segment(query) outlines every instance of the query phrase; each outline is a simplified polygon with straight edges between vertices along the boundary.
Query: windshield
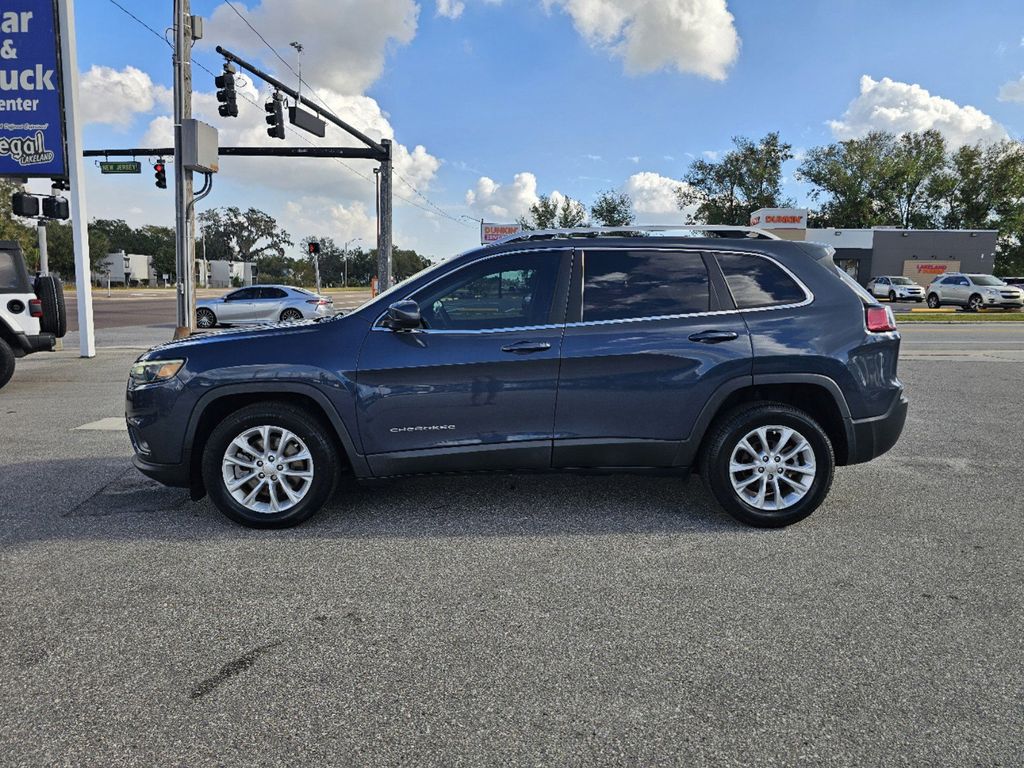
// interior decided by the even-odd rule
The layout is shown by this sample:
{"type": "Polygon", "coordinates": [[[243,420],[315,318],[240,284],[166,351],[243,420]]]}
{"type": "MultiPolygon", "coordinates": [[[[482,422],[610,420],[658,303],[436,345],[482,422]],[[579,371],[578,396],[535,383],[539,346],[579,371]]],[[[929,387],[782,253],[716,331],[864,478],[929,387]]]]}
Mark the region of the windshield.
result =
{"type": "Polygon", "coordinates": [[[1002,286],[1006,284],[1000,279],[990,275],[967,275],[975,285],[984,286],[1002,286]]]}
{"type": "Polygon", "coordinates": [[[904,277],[894,277],[890,279],[893,285],[915,285],[915,283],[908,278],[904,277]]]}

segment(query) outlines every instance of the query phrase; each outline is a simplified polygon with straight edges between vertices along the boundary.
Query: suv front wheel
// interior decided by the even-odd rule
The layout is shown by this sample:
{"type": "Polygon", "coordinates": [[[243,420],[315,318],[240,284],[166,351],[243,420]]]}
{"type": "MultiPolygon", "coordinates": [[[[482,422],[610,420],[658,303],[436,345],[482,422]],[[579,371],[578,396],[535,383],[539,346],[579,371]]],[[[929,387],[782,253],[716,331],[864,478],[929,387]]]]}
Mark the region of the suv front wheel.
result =
{"type": "Polygon", "coordinates": [[[732,412],[719,422],[705,443],[701,461],[701,470],[706,486],[722,507],[739,521],[756,527],[781,527],[800,521],[812,513],[824,499],[831,485],[835,463],[832,445],[826,433],[810,415],[799,409],[783,403],[764,402],[753,404],[732,412]]]}
{"type": "Polygon", "coordinates": [[[203,479],[211,499],[221,512],[234,521],[252,528],[282,528],[297,525],[311,516],[326,502],[333,490],[339,470],[339,456],[330,435],[322,422],[307,410],[279,402],[265,402],[245,407],[229,415],[214,429],[205,445],[202,461],[203,479]]]}

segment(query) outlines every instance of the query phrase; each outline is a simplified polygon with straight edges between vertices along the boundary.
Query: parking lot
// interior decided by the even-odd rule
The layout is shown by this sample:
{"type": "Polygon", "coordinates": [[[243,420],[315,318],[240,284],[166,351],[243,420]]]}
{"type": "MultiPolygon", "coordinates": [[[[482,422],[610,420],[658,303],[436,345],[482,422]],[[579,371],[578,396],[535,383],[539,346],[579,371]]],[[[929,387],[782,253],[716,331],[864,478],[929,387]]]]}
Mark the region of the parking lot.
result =
{"type": "Polygon", "coordinates": [[[930,325],[906,328],[901,370],[912,406],[904,435],[892,452],[871,464],[839,469],[830,496],[810,519],[786,530],[745,529],[714,507],[698,479],[540,475],[433,477],[344,486],[329,508],[297,530],[261,532],[235,527],[209,505],[143,479],[129,464],[130,446],[119,421],[127,368],[144,347],[169,336],[169,325],[129,326],[101,322],[98,356],[81,361],[73,333],[62,352],[20,360],[15,378],[0,394],[0,651],[2,763],[14,765],[210,764],[495,765],[657,764],[1019,765],[1024,751],[1024,539],[1021,535],[1024,324],[930,325]]]}

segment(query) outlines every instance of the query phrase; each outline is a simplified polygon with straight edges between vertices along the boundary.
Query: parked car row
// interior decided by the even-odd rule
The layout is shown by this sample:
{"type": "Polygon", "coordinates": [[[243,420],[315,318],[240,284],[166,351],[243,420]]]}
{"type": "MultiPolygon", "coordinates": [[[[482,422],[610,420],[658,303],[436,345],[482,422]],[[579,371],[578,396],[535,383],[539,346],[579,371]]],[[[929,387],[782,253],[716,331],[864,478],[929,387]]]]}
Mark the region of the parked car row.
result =
{"type": "Polygon", "coordinates": [[[985,308],[999,308],[1015,310],[1024,308],[1024,278],[1010,278],[1002,279],[988,274],[968,274],[957,272],[947,272],[937,277],[925,288],[902,276],[873,276],[866,289],[876,298],[887,298],[890,302],[905,301],[914,301],[919,303],[926,300],[929,307],[934,309],[946,305],[959,306],[970,311],[975,311],[985,308]]]}
{"type": "Polygon", "coordinates": [[[319,295],[298,287],[281,285],[256,285],[235,290],[219,298],[201,300],[197,302],[196,323],[199,329],[209,329],[219,325],[241,325],[275,323],[329,317],[335,315],[332,298],[319,295]]]}

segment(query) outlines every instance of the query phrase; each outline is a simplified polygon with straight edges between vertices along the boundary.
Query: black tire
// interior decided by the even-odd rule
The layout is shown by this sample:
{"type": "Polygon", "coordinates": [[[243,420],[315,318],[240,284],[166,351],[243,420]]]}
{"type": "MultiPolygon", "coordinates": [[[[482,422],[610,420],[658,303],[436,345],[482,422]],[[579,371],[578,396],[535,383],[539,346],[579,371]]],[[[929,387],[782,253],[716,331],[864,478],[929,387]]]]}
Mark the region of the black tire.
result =
{"type": "Polygon", "coordinates": [[[835,460],[832,445],[825,431],[808,413],[787,404],[774,402],[757,402],[732,410],[715,422],[704,441],[700,462],[703,481],[710,492],[724,509],[737,520],[753,527],[773,528],[787,526],[806,518],[821,504],[830,489],[834,472],[835,460]],[[733,487],[729,469],[733,451],[744,436],[757,427],[775,425],[792,428],[804,436],[813,451],[815,466],[814,478],[806,494],[792,505],[781,510],[761,510],[746,502],[733,487]]]}
{"type": "Polygon", "coordinates": [[[306,520],[323,506],[333,491],[341,466],[341,460],[331,434],[321,420],[305,409],[278,402],[261,402],[243,408],[227,416],[212,432],[204,447],[202,459],[202,472],[206,490],[216,507],[228,518],[242,525],[253,528],[284,528],[294,526],[306,520]],[[235,499],[226,487],[222,469],[225,453],[232,441],[249,429],[265,425],[287,429],[304,442],[310,453],[313,472],[310,488],[298,503],[282,512],[263,513],[251,510],[235,499]]]}
{"type": "Polygon", "coordinates": [[[965,308],[967,311],[976,312],[980,310],[983,306],[983,298],[978,294],[972,294],[969,299],[965,308]]]}
{"type": "Polygon", "coordinates": [[[941,303],[937,294],[932,293],[927,296],[927,303],[928,307],[932,309],[936,309],[940,307],[941,303]]]}
{"type": "Polygon", "coordinates": [[[54,334],[58,338],[63,338],[67,332],[67,323],[66,308],[62,284],[59,279],[50,275],[36,277],[34,288],[36,295],[40,300],[43,314],[40,320],[40,328],[42,332],[54,334]]]}
{"type": "Polygon", "coordinates": [[[0,388],[3,388],[10,380],[13,375],[15,369],[16,359],[12,349],[3,339],[0,339],[0,388]]]}
{"type": "Polygon", "coordinates": [[[217,319],[215,313],[211,310],[205,307],[197,308],[196,315],[196,323],[198,328],[205,329],[214,328],[217,324],[217,319]]]}
{"type": "Polygon", "coordinates": [[[888,295],[888,296],[890,303],[895,303],[897,299],[896,293],[894,291],[890,291],[888,295]]]}
{"type": "Polygon", "coordinates": [[[293,308],[287,308],[281,312],[280,319],[281,322],[297,321],[303,319],[303,315],[300,311],[293,308]]]}

